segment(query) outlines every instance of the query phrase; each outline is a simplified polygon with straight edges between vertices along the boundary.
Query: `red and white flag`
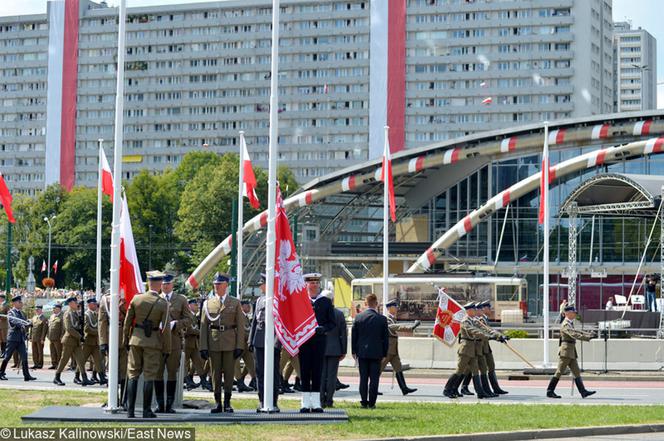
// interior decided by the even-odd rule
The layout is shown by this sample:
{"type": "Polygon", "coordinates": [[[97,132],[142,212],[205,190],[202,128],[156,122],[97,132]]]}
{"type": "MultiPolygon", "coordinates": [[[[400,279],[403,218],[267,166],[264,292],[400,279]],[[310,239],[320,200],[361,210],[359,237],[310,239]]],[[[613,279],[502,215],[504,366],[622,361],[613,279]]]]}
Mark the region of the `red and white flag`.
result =
{"type": "Polygon", "coordinates": [[[438,307],[433,331],[433,335],[444,343],[449,346],[453,346],[460,329],[460,323],[466,315],[465,309],[447,294],[444,288],[440,288],[438,298],[438,307]]]}
{"type": "Polygon", "coordinates": [[[13,215],[12,207],[11,206],[13,199],[4,179],[3,175],[0,172],[0,201],[2,204],[7,215],[9,223],[15,223],[15,219],[13,215]]]}
{"type": "Polygon", "coordinates": [[[122,201],[122,210],[120,220],[120,263],[119,286],[120,292],[124,292],[124,297],[128,305],[135,295],[144,292],[144,286],[137,257],[126,196],[125,194],[122,201]]]}
{"type": "Polygon", "coordinates": [[[256,192],[257,182],[254,173],[244,137],[241,137],[241,147],[243,150],[243,157],[244,155],[243,164],[243,195],[249,199],[251,206],[255,209],[260,209],[260,203],[257,197],[256,192]]]}
{"type": "Polygon", "coordinates": [[[42,264],[41,271],[42,272],[46,272],[47,268],[47,265],[45,260],[44,259],[42,264]]]}
{"type": "Polygon", "coordinates": [[[393,183],[393,179],[391,158],[389,140],[386,135],[380,180],[388,186],[388,193],[390,217],[392,222],[396,222],[396,213],[395,196],[393,183]]]}
{"type": "Polygon", "coordinates": [[[488,105],[492,103],[492,97],[488,97],[484,99],[483,99],[481,103],[485,105],[488,105]]]}
{"type": "Polygon", "coordinates": [[[108,195],[110,198],[111,202],[113,202],[113,190],[114,192],[113,183],[113,178],[110,167],[103,149],[102,147],[100,150],[100,157],[102,173],[102,180],[101,178],[102,186],[102,193],[108,195]]]}
{"type": "Polygon", "coordinates": [[[273,306],[275,331],[284,348],[293,356],[298,355],[299,347],[313,336],[318,325],[314,313],[306,288],[299,259],[296,252],[288,219],[283,205],[283,201],[279,187],[277,186],[276,204],[275,237],[276,250],[275,257],[275,270],[273,306]]]}
{"type": "Polygon", "coordinates": [[[53,265],[52,267],[55,275],[56,273],[57,275],[58,264],[58,260],[56,260],[53,265]]]}
{"type": "Polygon", "coordinates": [[[544,156],[542,160],[542,165],[540,181],[540,202],[538,214],[538,224],[543,224],[545,215],[545,205],[547,202],[545,199],[545,175],[546,167],[549,167],[548,157],[544,156]]]}

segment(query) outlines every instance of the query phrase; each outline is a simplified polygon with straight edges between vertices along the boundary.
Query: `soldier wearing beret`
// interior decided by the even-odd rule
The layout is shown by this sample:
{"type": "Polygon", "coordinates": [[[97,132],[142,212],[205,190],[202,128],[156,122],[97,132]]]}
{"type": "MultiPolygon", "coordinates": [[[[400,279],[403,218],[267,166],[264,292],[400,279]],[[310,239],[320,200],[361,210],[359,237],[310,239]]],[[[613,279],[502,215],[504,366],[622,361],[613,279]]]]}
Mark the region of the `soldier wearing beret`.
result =
{"type": "Polygon", "coordinates": [[[85,360],[83,357],[83,352],[81,347],[81,343],[84,339],[84,335],[80,331],[82,327],[80,322],[81,318],[78,312],[78,302],[76,297],[72,296],[65,301],[68,308],[63,319],[65,332],[62,338],[63,350],[63,354],[58,365],[53,383],[60,386],[66,385],[61,379],[61,374],[70,358],[73,358],[76,362],[76,367],[80,376],[82,386],[95,384],[88,380],[85,370],[85,360]]]}
{"type": "Polygon", "coordinates": [[[416,389],[409,388],[406,383],[399,354],[398,343],[398,332],[403,331],[412,331],[420,325],[420,321],[416,320],[413,325],[402,325],[397,322],[398,301],[395,299],[390,301],[386,304],[389,335],[389,346],[387,356],[382,360],[381,371],[384,370],[388,363],[391,365],[401,392],[404,395],[418,391],[416,389]]]}
{"type": "Polygon", "coordinates": [[[596,393],[595,391],[590,391],[585,388],[577,360],[576,340],[588,341],[595,337],[593,334],[575,329],[574,324],[577,314],[576,309],[574,305],[567,305],[564,309],[565,318],[560,328],[559,349],[559,360],[557,369],[554,375],[551,379],[547,389],[547,397],[552,398],[561,398],[554,392],[560,377],[569,366],[578,390],[582,397],[585,398],[596,393]]]}
{"type": "Polygon", "coordinates": [[[63,348],[61,340],[64,334],[64,329],[62,315],[62,306],[59,302],[54,305],[53,311],[49,319],[48,328],[48,335],[50,352],[51,366],[48,368],[53,370],[56,369],[62,355],[63,348]]]}
{"type": "Polygon", "coordinates": [[[27,354],[27,350],[25,342],[27,334],[27,330],[31,325],[22,311],[23,305],[22,296],[16,296],[12,298],[12,309],[7,313],[7,317],[9,329],[7,339],[8,341],[3,360],[0,366],[0,380],[8,380],[5,374],[7,365],[15,350],[19,353],[21,358],[24,381],[31,381],[37,379],[31,376],[29,372],[27,354]]]}

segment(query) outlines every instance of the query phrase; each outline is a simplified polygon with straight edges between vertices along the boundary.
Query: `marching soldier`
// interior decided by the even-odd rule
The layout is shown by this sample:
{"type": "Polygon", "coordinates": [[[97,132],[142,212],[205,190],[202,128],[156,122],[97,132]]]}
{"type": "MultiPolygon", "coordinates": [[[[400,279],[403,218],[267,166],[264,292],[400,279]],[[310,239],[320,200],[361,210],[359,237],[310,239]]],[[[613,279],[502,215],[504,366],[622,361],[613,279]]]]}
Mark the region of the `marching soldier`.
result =
{"type": "Polygon", "coordinates": [[[204,372],[203,361],[200,356],[199,348],[200,328],[199,308],[198,307],[197,299],[188,299],[188,306],[193,318],[185,334],[184,352],[185,356],[185,367],[189,367],[189,371],[185,379],[185,384],[188,390],[196,389],[199,385],[205,387],[207,382],[206,375],[204,372]],[[200,377],[200,384],[195,383],[193,377],[194,373],[200,377]]]}
{"type": "Polygon", "coordinates": [[[0,292],[0,314],[4,314],[0,318],[0,357],[4,358],[4,354],[6,349],[7,343],[7,336],[9,328],[8,320],[6,316],[10,309],[9,303],[6,298],[6,294],[4,292],[0,292]]]}
{"type": "Polygon", "coordinates": [[[64,330],[62,318],[62,305],[58,303],[54,305],[53,311],[49,319],[48,328],[48,335],[50,351],[51,363],[50,370],[56,370],[62,355],[63,348],[61,340],[64,334],[64,330]]]}
{"type": "Polygon", "coordinates": [[[61,379],[61,374],[70,358],[73,358],[76,362],[77,369],[81,378],[81,385],[86,386],[95,384],[88,380],[85,370],[85,360],[83,357],[83,352],[81,346],[81,342],[85,340],[81,331],[80,316],[77,311],[78,303],[76,297],[71,297],[66,300],[68,309],[64,316],[64,334],[61,341],[63,345],[63,353],[57,368],[53,383],[60,386],[66,385],[61,379]]]}
{"type": "MultiPolygon", "coordinates": [[[[492,389],[494,394],[500,395],[509,393],[506,391],[501,389],[498,382],[495,370],[495,362],[491,347],[488,341],[486,341],[483,347],[484,354],[487,366],[488,374],[488,381],[492,389]]],[[[479,318],[480,323],[486,328],[498,336],[498,340],[503,342],[503,343],[510,339],[510,338],[499,332],[492,329],[489,325],[489,317],[492,307],[490,300],[486,300],[480,304],[481,310],[481,315],[479,318]]]]}
{"type": "Polygon", "coordinates": [[[9,329],[7,337],[7,346],[5,350],[4,359],[0,367],[0,380],[8,380],[5,374],[7,365],[15,350],[19,353],[21,358],[24,381],[31,381],[37,379],[31,376],[29,372],[27,354],[27,350],[25,342],[27,334],[27,328],[32,325],[26,318],[22,311],[23,305],[22,298],[20,295],[12,298],[12,309],[7,313],[7,317],[9,329]]]}
{"type": "MultiPolygon", "coordinates": [[[[235,370],[235,376],[238,392],[250,392],[255,390],[254,387],[256,383],[256,372],[253,355],[250,350],[250,346],[246,340],[245,343],[242,356],[236,361],[235,370]],[[245,383],[246,374],[249,374],[251,378],[248,388],[245,383]],[[240,370],[240,358],[244,361],[244,366],[240,370]]],[[[245,335],[249,336],[252,324],[251,305],[248,300],[241,300],[241,306],[245,319],[245,335]]]]}
{"type": "Polygon", "coordinates": [[[395,299],[390,301],[386,305],[388,314],[387,315],[389,334],[389,345],[387,357],[382,360],[381,372],[385,369],[386,365],[390,363],[394,372],[400,389],[403,395],[406,395],[417,391],[417,389],[408,388],[403,374],[403,370],[399,354],[398,345],[398,331],[412,331],[420,325],[420,321],[416,320],[411,326],[397,324],[398,301],[395,299]]]}
{"type": "Polygon", "coordinates": [[[151,271],[147,274],[148,282],[148,292],[134,296],[128,308],[123,327],[123,336],[124,346],[129,352],[128,358],[127,411],[128,418],[135,418],[135,406],[139,376],[143,374],[144,378],[143,393],[143,418],[157,418],[152,411],[151,407],[155,381],[163,381],[163,377],[159,376],[160,365],[170,352],[171,339],[170,332],[168,306],[167,301],[158,295],[165,275],[159,271],[151,271]]]}
{"type": "Polygon", "coordinates": [[[226,274],[217,274],[213,282],[214,286],[215,296],[206,300],[203,305],[199,345],[202,359],[210,359],[215,402],[216,406],[210,413],[233,412],[231,401],[235,362],[242,354],[246,340],[245,331],[245,318],[239,301],[227,294],[229,278],[226,274]],[[224,400],[222,408],[221,399],[221,386],[222,373],[223,377],[224,400]]]}
{"type": "Polygon", "coordinates": [[[35,314],[31,320],[32,325],[29,331],[29,339],[31,342],[33,365],[30,369],[41,369],[43,366],[44,344],[48,331],[48,322],[44,315],[42,306],[37,305],[35,308],[35,314]]]}
{"type": "Polygon", "coordinates": [[[182,354],[183,348],[182,340],[187,329],[193,320],[188,305],[187,299],[182,295],[173,292],[173,284],[174,276],[170,274],[166,274],[163,280],[161,298],[165,299],[169,306],[169,324],[171,339],[171,350],[169,356],[164,360],[162,359],[159,367],[158,376],[155,382],[156,399],[158,406],[156,413],[176,413],[172,406],[174,405],[177,383],[177,376],[182,354]],[[165,370],[167,372],[166,391],[166,403],[164,406],[164,387],[163,376],[165,370]]]}
{"type": "Polygon", "coordinates": [[[547,398],[562,398],[554,392],[560,377],[569,366],[578,390],[582,397],[585,398],[596,393],[596,391],[590,391],[586,389],[582,380],[580,371],[577,360],[578,355],[575,346],[576,340],[588,341],[595,337],[592,333],[574,329],[574,321],[576,318],[577,312],[574,305],[567,305],[564,309],[565,318],[560,328],[559,349],[559,360],[557,369],[548,386],[547,393],[547,398]]]}
{"type": "MultiPolygon", "coordinates": [[[[110,298],[110,293],[106,293],[101,299],[99,307],[98,335],[102,366],[106,366],[105,358],[109,353],[110,329],[110,316],[109,311],[111,299],[110,298]]],[[[128,354],[124,347],[120,347],[118,351],[118,382],[120,398],[119,402],[122,407],[126,409],[127,405],[127,396],[126,392],[127,376],[127,368],[128,354]]],[[[126,314],[126,302],[124,296],[119,296],[118,339],[123,335],[123,327],[126,314]]],[[[101,371],[105,371],[104,367],[101,371]]]]}
{"type": "Polygon", "coordinates": [[[102,364],[99,343],[99,338],[97,302],[94,297],[87,300],[87,309],[84,315],[84,331],[83,354],[83,359],[87,361],[90,356],[93,360],[93,380],[98,380],[99,384],[103,385],[107,384],[107,380],[105,376],[105,371],[102,364]]]}

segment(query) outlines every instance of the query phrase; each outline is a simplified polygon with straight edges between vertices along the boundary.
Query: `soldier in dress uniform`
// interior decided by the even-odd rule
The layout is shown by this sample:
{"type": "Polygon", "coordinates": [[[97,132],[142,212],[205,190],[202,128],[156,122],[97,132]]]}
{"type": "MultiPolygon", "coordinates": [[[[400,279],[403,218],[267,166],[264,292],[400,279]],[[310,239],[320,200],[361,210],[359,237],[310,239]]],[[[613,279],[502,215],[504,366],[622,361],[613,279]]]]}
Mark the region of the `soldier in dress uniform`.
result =
{"type": "MultiPolygon", "coordinates": [[[[500,395],[509,393],[506,391],[501,389],[498,382],[495,370],[495,362],[491,347],[487,340],[483,347],[484,355],[486,360],[488,373],[488,381],[492,389],[494,394],[500,395]]],[[[497,340],[505,342],[511,338],[493,329],[489,325],[489,317],[492,308],[491,301],[487,300],[478,305],[481,307],[481,314],[479,318],[481,324],[485,327],[490,330],[499,337],[497,340]]]]}
{"type": "MultiPolygon", "coordinates": [[[[255,359],[257,384],[259,400],[259,409],[265,409],[264,394],[264,389],[265,331],[266,309],[266,298],[265,294],[266,286],[266,275],[262,272],[260,283],[261,296],[257,300],[254,307],[254,315],[249,336],[249,344],[253,351],[255,359]]],[[[275,412],[280,412],[277,404],[279,392],[280,368],[280,361],[281,343],[275,334],[274,342],[273,387],[273,407],[275,412]]]]}
{"type": "Polygon", "coordinates": [[[0,314],[4,314],[0,318],[0,357],[4,358],[4,354],[6,349],[7,343],[7,336],[9,328],[8,320],[6,316],[10,309],[10,305],[6,298],[6,294],[4,292],[0,292],[0,314]]]}
{"type": "Polygon", "coordinates": [[[100,352],[99,341],[97,302],[94,297],[87,300],[87,309],[84,315],[84,331],[83,354],[83,359],[86,360],[91,356],[93,360],[93,380],[98,381],[100,385],[106,385],[107,382],[100,352]]]}
{"type": "MultiPolygon", "coordinates": [[[[101,356],[102,365],[106,367],[105,358],[109,353],[110,329],[110,316],[109,311],[111,300],[109,292],[101,297],[99,308],[98,334],[99,342],[99,348],[101,356]]],[[[126,391],[128,354],[124,347],[119,347],[118,354],[118,383],[120,399],[118,401],[125,410],[127,406],[127,396],[126,391]]],[[[118,339],[122,339],[124,321],[126,316],[126,302],[124,296],[119,296],[118,339]]]]}
{"type": "Polygon", "coordinates": [[[42,306],[37,305],[35,308],[35,313],[31,320],[32,325],[29,331],[29,339],[31,342],[33,365],[30,369],[41,369],[43,366],[44,344],[48,331],[48,322],[44,315],[42,306]]]}
{"type": "Polygon", "coordinates": [[[53,383],[60,386],[66,385],[61,379],[61,374],[70,358],[73,358],[76,362],[77,369],[80,375],[82,387],[95,384],[88,380],[85,370],[85,362],[81,345],[84,340],[84,336],[81,332],[82,327],[80,322],[81,318],[77,310],[79,306],[76,297],[70,297],[65,301],[68,308],[63,318],[64,326],[64,334],[61,341],[63,345],[63,353],[57,368],[53,383]]]}
{"type": "Polygon", "coordinates": [[[62,306],[60,303],[56,303],[53,308],[53,311],[49,319],[48,328],[48,334],[50,353],[51,363],[50,370],[56,370],[62,355],[63,346],[61,340],[64,334],[64,328],[62,318],[62,306]]]}
{"type": "Polygon", "coordinates": [[[471,302],[463,306],[467,314],[461,322],[460,330],[458,335],[459,345],[457,352],[457,370],[448,380],[445,386],[443,394],[447,397],[452,398],[458,398],[464,396],[458,393],[458,388],[465,376],[466,372],[470,371],[472,376],[473,385],[479,399],[490,397],[483,389],[479,372],[478,358],[481,353],[482,338],[486,337],[490,339],[495,339],[496,337],[477,325],[474,319],[477,311],[475,303],[471,302]]]}
{"type": "Polygon", "coordinates": [[[388,355],[382,360],[381,373],[389,363],[391,365],[401,391],[404,396],[417,391],[417,389],[409,388],[406,383],[404,376],[398,348],[398,332],[403,331],[412,331],[420,325],[420,321],[416,320],[413,325],[402,325],[397,322],[398,300],[394,299],[386,303],[387,311],[387,317],[389,333],[389,342],[388,355]]]}
{"type": "Polygon", "coordinates": [[[23,305],[22,296],[16,296],[12,298],[12,309],[7,312],[7,316],[9,329],[7,337],[7,346],[5,350],[4,358],[0,367],[0,380],[7,380],[5,373],[9,361],[15,351],[19,353],[21,358],[24,381],[31,381],[37,379],[31,376],[29,372],[26,346],[27,328],[31,326],[30,322],[26,318],[22,311],[23,305]]]}
{"type": "Polygon", "coordinates": [[[324,412],[320,401],[320,385],[322,369],[325,354],[326,338],[325,334],[333,331],[336,327],[336,322],[333,304],[329,298],[321,295],[320,285],[321,273],[310,273],[303,276],[318,325],[313,336],[300,347],[299,355],[301,375],[302,399],[300,413],[306,413],[310,412],[319,413],[324,412]]]}
{"type": "MultiPolygon", "coordinates": [[[[243,348],[243,353],[240,359],[236,360],[235,369],[235,378],[237,385],[238,392],[250,392],[256,390],[254,387],[256,384],[256,370],[253,355],[251,352],[249,342],[245,340],[245,345],[243,348]],[[251,378],[249,386],[246,386],[245,379],[247,374],[249,374],[251,378]],[[243,360],[244,364],[241,370],[240,360],[243,360]]],[[[241,300],[241,306],[243,313],[245,316],[245,334],[248,338],[250,332],[252,323],[251,304],[249,300],[241,300]]]]}
{"type": "Polygon", "coordinates": [[[551,379],[547,389],[547,397],[552,398],[562,398],[554,392],[561,376],[569,366],[578,390],[582,397],[585,398],[596,393],[595,391],[590,391],[585,388],[577,360],[578,355],[575,346],[576,340],[588,341],[594,338],[594,334],[574,329],[574,321],[576,318],[577,312],[574,305],[567,305],[564,309],[565,318],[560,328],[559,349],[559,360],[557,369],[554,375],[551,379]]]}
{"type": "MultiPolygon", "coordinates": [[[[347,352],[347,329],[345,317],[343,313],[340,309],[334,308],[336,324],[335,328],[326,334],[326,344],[323,364],[321,376],[320,401],[323,408],[329,408],[334,407],[333,400],[335,391],[337,390],[338,381],[337,377],[339,364],[345,357],[347,352]]],[[[334,292],[330,289],[322,291],[321,295],[328,297],[334,303],[334,292]]]]}
{"type": "Polygon", "coordinates": [[[129,352],[128,359],[127,412],[128,418],[135,418],[135,406],[139,377],[142,373],[144,377],[143,394],[143,418],[157,418],[152,411],[151,407],[155,381],[163,381],[159,374],[160,365],[170,352],[171,339],[170,332],[168,306],[167,301],[158,295],[165,275],[159,271],[151,271],[147,273],[148,283],[148,292],[134,296],[128,308],[123,327],[123,338],[124,346],[129,352]]]}
{"type": "Polygon", "coordinates": [[[174,405],[177,383],[177,376],[183,349],[183,337],[193,318],[189,309],[187,300],[185,296],[173,292],[173,286],[174,276],[170,274],[166,274],[163,280],[161,297],[167,301],[169,306],[169,323],[171,339],[171,350],[167,360],[162,360],[159,369],[159,377],[155,382],[156,400],[158,404],[157,413],[176,413],[172,406],[174,405]],[[167,372],[166,391],[166,404],[164,404],[164,387],[163,376],[165,370],[167,372]]]}
{"type": "Polygon", "coordinates": [[[203,305],[199,344],[202,359],[210,359],[215,402],[216,406],[211,413],[232,412],[231,401],[235,362],[242,354],[246,340],[245,329],[245,317],[241,308],[240,301],[227,294],[229,279],[228,275],[218,273],[213,280],[215,296],[206,300],[203,305]],[[224,400],[222,408],[221,399],[221,385],[222,373],[223,377],[224,400]]]}
{"type": "Polygon", "coordinates": [[[184,380],[187,390],[192,390],[200,386],[205,387],[207,382],[206,375],[204,372],[203,361],[200,356],[199,348],[200,328],[200,323],[198,303],[197,299],[189,299],[187,304],[192,315],[192,320],[185,333],[184,353],[185,355],[185,367],[189,367],[188,373],[184,380]],[[200,384],[194,382],[193,375],[199,375],[200,380],[200,384]]]}

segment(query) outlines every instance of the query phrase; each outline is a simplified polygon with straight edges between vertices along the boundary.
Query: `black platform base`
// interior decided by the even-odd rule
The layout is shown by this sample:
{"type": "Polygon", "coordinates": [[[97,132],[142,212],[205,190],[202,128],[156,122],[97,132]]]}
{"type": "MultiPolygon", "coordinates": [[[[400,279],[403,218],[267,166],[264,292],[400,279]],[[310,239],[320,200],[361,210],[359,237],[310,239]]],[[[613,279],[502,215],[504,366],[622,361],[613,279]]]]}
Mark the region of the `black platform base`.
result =
{"type": "Polygon", "coordinates": [[[530,368],[528,369],[524,369],[523,373],[525,374],[523,375],[544,376],[549,376],[554,375],[557,369],[555,368],[536,368],[534,369],[530,368]]]}
{"type": "Polygon", "coordinates": [[[136,414],[137,418],[132,419],[127,418],[126,412],[112,413],[98,407],[48,406],[28,415],[22,417],[22,421],[28,423],[33,422],[110,423],[148,423],[153,424],[170,423],[239,424],[277,424],[281,423],[294,424],[319,424],[342,423],[348,422],[348,416],[344,410],[328,410],[323,413],[312,413],[304,414],[291,410],[278,413],[259,413],[249,410],[237,410],[233,413],[210,414],[210,410],[178,409],[176,414],[158,414],[158,418],[147,419],[139,418],[142,414],[141,410],[137,409],[136,414]]]}

